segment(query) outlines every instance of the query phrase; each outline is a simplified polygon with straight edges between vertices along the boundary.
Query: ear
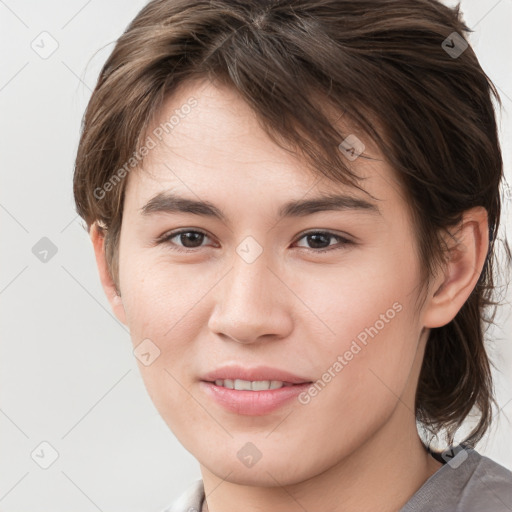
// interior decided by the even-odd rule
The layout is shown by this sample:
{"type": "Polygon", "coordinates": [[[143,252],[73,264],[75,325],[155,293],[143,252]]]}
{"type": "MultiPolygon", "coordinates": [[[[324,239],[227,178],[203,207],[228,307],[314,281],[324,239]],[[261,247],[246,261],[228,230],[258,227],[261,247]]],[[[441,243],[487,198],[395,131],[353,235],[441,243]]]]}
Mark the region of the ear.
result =
{"type": "Polygon", "coordinates": [[[95,255],[97,265],[102,286],[112,309],[112,310],[119,321],[126,325],[127,325],[125,309],[120,295],[118,295],[115,284],[110,274],[105,256],[104,245],[104,234],[101,230],[96,222],[91,226],[90,233],[90,237],[93,244],[95,255]]]}
{"type": "Polygon", "coordinates": [[[482,271],[487,255],[489,244],[489,232],[487,211],[483,207],[479,206],[466,211],[456,232],[452,233],[456,240],[455,242],[450,236],[447,240],[450,248],[449,257],[443,273],[434,281],[426,303],[424,314],[424,326],[428,328],[442,327],[450,322],[454,318],[468,298],[476,285],[482,271]]]}

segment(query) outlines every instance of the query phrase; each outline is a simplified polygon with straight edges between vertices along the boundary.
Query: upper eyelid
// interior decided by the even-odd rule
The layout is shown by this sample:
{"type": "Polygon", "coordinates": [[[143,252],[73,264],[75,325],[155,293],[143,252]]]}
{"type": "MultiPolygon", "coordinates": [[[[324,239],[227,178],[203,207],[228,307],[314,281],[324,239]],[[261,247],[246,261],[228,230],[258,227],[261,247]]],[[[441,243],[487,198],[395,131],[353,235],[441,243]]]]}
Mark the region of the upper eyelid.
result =
{"type": "Polygon", "coordinates": [[[203,234],[209,237],[209,238],[213,238],[205,231],[199,228],[185,228],[181,229],[177,229],[175,232],[174,230],[168,231],[164,233],[156,239],[157,241],[172,238],[181,234],[191,232],[195,232],[203,234]]]}
{"type": "Polygon", "coordinates": [[[333,231],[329,229],[313,228],[314,229],[309,229],[300,233],[296,236],[295,240],[298,240],[309,234],[315,234],[317,233],[326,234],[330,235],[334,237],[338,237],[349,240],[351,240],[354,238],[352,236],[343,232],[340,233],[338,232],[333,231]]]}

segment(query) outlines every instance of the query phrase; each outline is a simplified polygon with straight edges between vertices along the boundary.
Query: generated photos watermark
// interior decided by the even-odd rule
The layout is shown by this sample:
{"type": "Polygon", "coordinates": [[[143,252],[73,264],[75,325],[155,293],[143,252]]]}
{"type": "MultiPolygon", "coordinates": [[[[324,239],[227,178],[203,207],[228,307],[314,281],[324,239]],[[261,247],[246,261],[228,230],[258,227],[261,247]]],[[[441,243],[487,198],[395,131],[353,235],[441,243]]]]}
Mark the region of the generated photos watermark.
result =
{"type": "Polygon", "coordinates": [[[138,166],[149,153],[153,149],[162,141],[164,134],[168,134],[193,110],[191,109],[198,105],[196,98],[192,97],[178,109],[175,109],[173,115],[166,121],[158,125],[146,139],[144,143],[138,150],[134,151],[131,157],[100,187],[96,187],[93,192],[94,197],[99,200],[102,200],[108,192],[112,191],[127,175],[132,170],[138,166]]]}
{"type": "Polygon", "coordinates": [[[350,361],[366,347],[370,338],[375,338],[385,327],[404,307],[397,301],[384,313],[379,315],[379,319],[375,321],[373,325],[364,329],[353,339],[349,348],[342,355],[338,355],[336,361],[323,373],[321,378],[316,381],[298,396],[298,400],[301,404],[306,405],[310,403],[311,399],[318,395],[334,377],[342,371],[344,367],[348,365],[350,361]]]}

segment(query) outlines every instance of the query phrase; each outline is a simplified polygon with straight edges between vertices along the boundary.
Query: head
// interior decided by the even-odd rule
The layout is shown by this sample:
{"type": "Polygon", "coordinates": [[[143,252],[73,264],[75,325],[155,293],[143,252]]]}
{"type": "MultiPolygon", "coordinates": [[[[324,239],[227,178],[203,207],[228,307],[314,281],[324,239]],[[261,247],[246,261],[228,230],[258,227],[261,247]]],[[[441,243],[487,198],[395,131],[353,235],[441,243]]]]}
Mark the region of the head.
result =
{"type": "Polygon", "coordinates": [[[485,310],[492,302],[494,244],[500,216],[501,155],[492,98],[500,98],[469,45],[456,59],[442,45],[453,32],[469,33],[458,11],[431,0],[244,1],[156,0],[144,7],[120,38],[102,70],[85,114],[74,174],[75,202],[93,240],[102,283],[117,318],[129,326],[134,348],[149,339],[157,356],[149,366],[138,362],[146,387],[161,415],[186,448],[207,466],[218,466],[222,450],[236,453],[249,436],[272,467],[289,468],[297,446],[306,447],[294,465],[297,479],[351,453],[395,417],[398,403],[401,421],[417,422],[433,435],[444,434],[448,445],[471,411],[479,418],[464,442],[475,445],[490,425],[493,399],[490,365],[484,346],[485,310]],[[201,391],[200,382],[205,373],[233,361],[243,366],[267,365],[284,369],[316,382],[316,392],[309,392],[285,411],[290,414],[277,431],[267,435],[286,415],[282,410],[260,417],[232,414],[216,408],[201,391]]]}

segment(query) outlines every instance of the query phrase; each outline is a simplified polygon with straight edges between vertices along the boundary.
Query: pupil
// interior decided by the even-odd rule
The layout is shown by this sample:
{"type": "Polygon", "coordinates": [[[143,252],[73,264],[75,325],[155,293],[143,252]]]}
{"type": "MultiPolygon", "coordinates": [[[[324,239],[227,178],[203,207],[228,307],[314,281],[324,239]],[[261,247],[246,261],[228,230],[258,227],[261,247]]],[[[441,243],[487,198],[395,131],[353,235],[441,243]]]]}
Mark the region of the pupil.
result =
{"type": "Polygon", "coordinates": [[[311,240],[309,241],[313,240],[313,248],[318,248],[318,246],[315,246],[315,239],[321,238],[319,239],[322,239],[323,238],[325,242],[327,239],[327,247],[329,244],[329,235],[321,234],[313,234],[308,236],[308,238],[311,240]]]}
{"type": "Polygon", "coordinates": [[[195,232],[188,232],[186,233],[182,233],[180,238],[182,243],[185,247],[197,247],[192,244],[191,246],[187,243],[191,241],[191,238],[199,238],[203,236],[201,233],[195,232]]]}

